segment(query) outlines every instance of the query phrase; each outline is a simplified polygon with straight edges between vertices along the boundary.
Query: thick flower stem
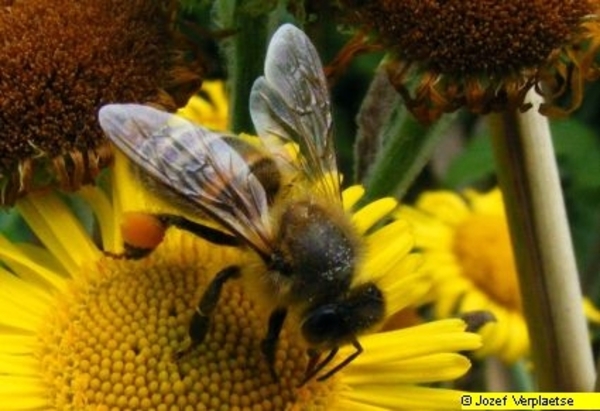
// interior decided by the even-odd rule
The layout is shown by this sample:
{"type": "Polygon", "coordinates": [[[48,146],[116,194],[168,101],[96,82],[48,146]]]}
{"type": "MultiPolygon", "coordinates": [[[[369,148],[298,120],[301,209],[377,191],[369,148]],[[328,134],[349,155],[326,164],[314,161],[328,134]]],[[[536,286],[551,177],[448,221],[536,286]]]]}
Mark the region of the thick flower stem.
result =
{"type": "Polygon", "coordinates": [[[493,126],[493,145],[497,164],[499,184],[503,192],[518,271],[523,304],[531,341],[531,353],[535,366],[540,391],[591,391],[594,384],[595,374],[583,310],[580,286],[549,127],[547,119],[533,109],[523,114],[512,112],[489,116],[493,126]]]}

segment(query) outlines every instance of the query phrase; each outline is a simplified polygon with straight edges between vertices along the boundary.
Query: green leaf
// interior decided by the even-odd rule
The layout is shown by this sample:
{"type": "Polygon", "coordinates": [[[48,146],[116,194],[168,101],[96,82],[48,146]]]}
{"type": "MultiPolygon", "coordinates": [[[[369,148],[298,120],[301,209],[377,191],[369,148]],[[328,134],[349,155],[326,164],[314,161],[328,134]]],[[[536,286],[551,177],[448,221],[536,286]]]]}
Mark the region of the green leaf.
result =
{"type": "Polygon", "coordinates": [[[180,0],[180,7],[184,12],[193,14],[209,10],[212,5],[213,0],[180,0]]]}
{"type": "Polygon", "coordinates": [[[27,225],[15,207],[11,209],[0,209],[0,233],[8,238],[12,242],[32,241],[33,235],[27,226],[27,225]]]}
{"type": "MultiPolygon", "coordinates": [[[[562,181],[567,184],[569,190],[585,191],[589,192],[600,189],[600,147],[592,130],[575,120],[570,119],[551,122],[551,129],[556,155],[560,165],[562,181]]],[[[484,129],[481,133],[473,138],[462,152],[452,161],[444,178],[443,184],[450,187],[458,188],[472,185],[495,176],[495,167],[490,140],[489,129],[484,129]]]]}
{"type": "Polygon", "coordinates": [[[563,121],[556,121],[551,124],[551,128],[556,152],[563,176],[574,190],[587,192],[600,190],[600,146],[593,131],[577,121],[571,120],[565,120],[563,121]]]}
{"type": "Polygon", "coordinates": [[[457,188],[475,185],[476,182],[488,179],[495,174],[495,164],[489,135],[481,135],[472,139],[466,147],[451,163],[444,178],[443,184],[447,186],[457,188]]]}
{"type": "Polygon", "coordinates": [[[278,0],[246,0],[239,3],[238,13],[244,14],[251,18],[257,17],[271,12],[276,8],[278,4],[278,0]]]}

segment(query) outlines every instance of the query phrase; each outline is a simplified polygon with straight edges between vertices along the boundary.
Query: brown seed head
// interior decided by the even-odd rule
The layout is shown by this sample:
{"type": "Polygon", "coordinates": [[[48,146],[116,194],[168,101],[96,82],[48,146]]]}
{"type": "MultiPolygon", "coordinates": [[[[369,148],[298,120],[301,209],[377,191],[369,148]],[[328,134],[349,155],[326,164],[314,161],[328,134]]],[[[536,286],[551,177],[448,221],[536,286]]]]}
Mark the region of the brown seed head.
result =
{"type": "Polygon", "coordinates": [[[477,74],[504,75],[513,71],[536,66],[544,62],[553,50],[567,44],[582,18],[592,11],[591,1],[537,0],[529,1],[479,0],[467,1],[411,0],[405,1],[382,0],[369,2],[361,12],[364,17],[363,21],[372,22],[372,29],[377,31],[386,45],[395,50],[401,58],[421,63],[429,69],[441,73],[457,76],[477,74]]]}
{"type": "Polygon", "coordinates": [[[587,63],[583,63],[582,49],[595,54],[599,45],[590,45],[591,27],[585,25],[591,20],[597,21],[600,7],[598,0],[448,0],[383,0],[367,1],[343,0],[346,5],[354,5],[351,18],[369,32],[374,33],[377,40],[396,56],[391,80],[408,101],[410,107],[430,120],[443,112],[452,111],[464,105],[480,113],[510,107],[524,109],[523,100],[525,92],[542,80],[553,82],[560,88],[576,79],[589,78],[587,63]],[[410,88],[408,76],[420,74],[416,87],[410,88]]]}
{"type": "Polygon", "coordinates": [[[93,180],[99,169],[111,161],[110,151],[96,120],[97,110],[101,105],[111,102],[152,102],[170,109],[183,105],[189,96],[200,85],[199,73],[192,74],[181,67],[183,55],[176,53],[172,34],[172,16],[168,9],[170,1],[62,0],[7,1],[0,11],[0,68],[0,204],[12,204],[18,196],[30,190],[51,184],[66,189],[74,189],[93,180]]]}

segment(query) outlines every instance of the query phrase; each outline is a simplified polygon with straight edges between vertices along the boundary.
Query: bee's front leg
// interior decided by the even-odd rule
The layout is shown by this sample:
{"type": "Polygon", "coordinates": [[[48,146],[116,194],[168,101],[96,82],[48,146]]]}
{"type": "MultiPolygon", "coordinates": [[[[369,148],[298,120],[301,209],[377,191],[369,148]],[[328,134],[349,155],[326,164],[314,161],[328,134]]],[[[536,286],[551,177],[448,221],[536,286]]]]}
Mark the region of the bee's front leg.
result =
{"type": "Polygon", "coordinates": [[[267,334],[261,343],[261,350],[267,361],[271,375],[274,381],[278,381],[278,377],[275,368],[275,356],[280,334],[287,314],[287,308],[276,308],[270,315],[267,334]]]}
{"type": "Polygon", "coordinates": [[[229,266],[217,273],[208,286],[201,298],[199,303],[194,312],[189,327],[189,334],[191,341],[189,346],[180,350],[174,355],[177,360],[188,353],[194,348],[203,342],[208,332],[210,325],[210,318],[217,305],[224,285],[228,280],[240,277],[241,269],[237,266],[229,266]]]}

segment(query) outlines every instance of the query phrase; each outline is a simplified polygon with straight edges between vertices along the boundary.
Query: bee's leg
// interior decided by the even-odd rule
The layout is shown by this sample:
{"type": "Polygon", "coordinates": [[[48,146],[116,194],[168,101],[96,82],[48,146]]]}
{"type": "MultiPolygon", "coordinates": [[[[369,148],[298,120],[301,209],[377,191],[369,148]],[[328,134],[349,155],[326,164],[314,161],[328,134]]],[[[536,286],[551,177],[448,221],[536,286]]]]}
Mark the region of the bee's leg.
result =
{"type": "MultiPolygon", "coordinates": [[[[312,372],[319,362],[321,357],[321,352],[317,350],[312,348],[307,348],[306,353],[309,358],[305,372],[305,376],[312,374],[312,372]]],[[[305,378],[301,385],[302,385],[307,381],[306,378],[305,378]]]]}
{"type": "Polygon", "coordinates": [[[174,226],[180,229],[187,231],[200,237],[216,245],[231,246],[238,246],[242,245],[242,241],[236,236],[226,233],[221,230],[192,221],[180,216],[169,214],[160,214],[156,215],[165,226],[174,226]]]}
{"type": "Polygon", "coordinates": [[[275,368],[275,356],[280,334],[287,314],[287,308],[276,308],[270,315],[267,334],[261,343],[261,350],[267,361],[271,375],[274,381],[278,381],[278,377],[275,368]]]}
{"type": "MultiPolygon", "coordinates": [[[[360,355],[364,351],[358,340],[354,339],[352,342],[352,344],[356,350],[355,352],[350,355],[341,362],[334,367],[323,375],[317,378],[317,381],[321,382],[329,378],[349,364],[360,355]]],[[[327,364],[323,364],[317,368],[321,369],[327,364]]],[[[337,353],[337,348],[331,351],[337,353]]],[[[325,363],[327,358],[322,362],[325,363]]],[[[334,357],[332,357],[328,362],[334,357]]]]}
{"type": "Polygon", "coordinates": [[[313,348],[309,348],[305,351],[308,357],[308,361],[307,366],[305,372],[305,377],[302,381],[298,386],[298,388],[302,387],[305,384],[316,374],[312,373],[320,362],[321,355],[321,351],[317,350],[313,348]]]}
{"type": "Polygon", "coordinates": [[[229,266],[217,273],[204,292],[196,309],[193,314],[189,328],[189,334],[191,341],[190,345],[174,354],[177,359],[188,353],[194,348],[203,342],[210,327],[210,318],[217,305],[224,284],[230,279],[239,278],[240,274],[240,267],[236,266],[229,266]]]}
{"type": "Polygon", "coordinates": [[[337,347],[332,349],[324,359],[319,363],[320,356],[320,352],[308,349],[307,353],[309,357],[309,361],[304,378],[300,385],[300,387],[308,382],[328,364],[333,360],[339,349],[337,347]]]}
{"type": "Polygon", "coordinates": [[[214,228],[198,223],[192,221],[180,216],[169,214],[155,214],[139,212],[126,212],[121,225],[121,230],[124,241],[124,252],[119,254],[105,252],[105,254],[115,258],[131,259],[136,260],[147,256],[162,242],[166,231],[169,227],[173,226],[192,233],[216,245],[231,246],[237,246],[241,245],[241,241],[237,237],[214,228]]]}
{"type": "Polygon", "coordinates": [[[163,240],[165,232],[169,226],[161,220],[160,215],[142,212],[126,212],[122,217],[120,228],[123,239],[124,252],[118,253],[114,253],[107,251],[104,252],[105,255],[115,258],[131,260],[137,260],[145,257],[151,253],[163,240]]]}

